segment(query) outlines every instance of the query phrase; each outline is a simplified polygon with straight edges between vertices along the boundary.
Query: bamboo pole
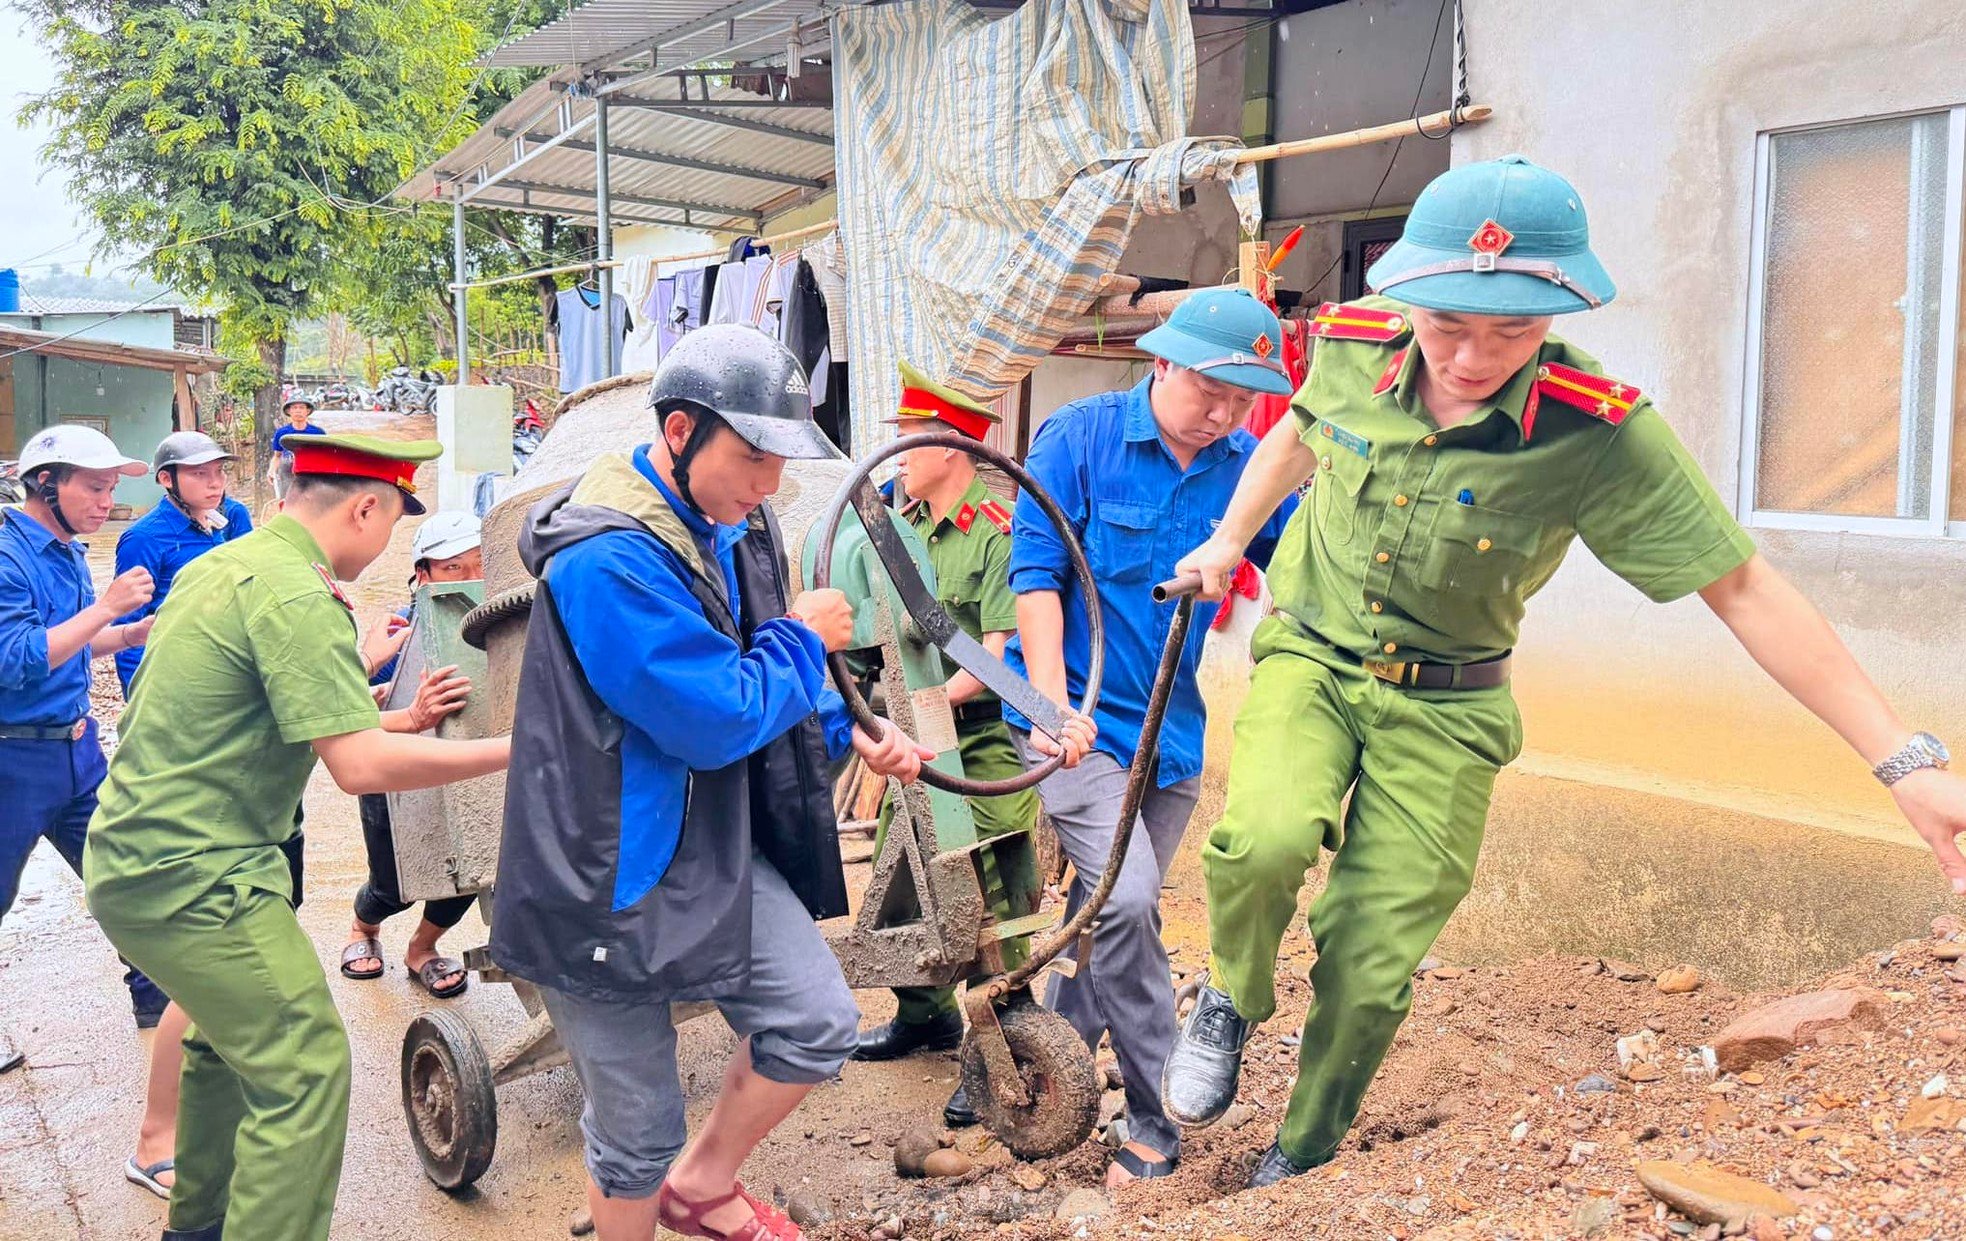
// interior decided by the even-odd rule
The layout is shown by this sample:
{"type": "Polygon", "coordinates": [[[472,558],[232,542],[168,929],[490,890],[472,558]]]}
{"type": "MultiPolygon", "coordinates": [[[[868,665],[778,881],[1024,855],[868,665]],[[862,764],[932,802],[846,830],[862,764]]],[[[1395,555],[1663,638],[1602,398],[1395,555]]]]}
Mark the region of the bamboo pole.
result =
{"type": "Polygon", "coordinates": [[[1236,155],[1237,164],[1257,163],[1333,150],[1365,146],[1415,135],[1432,138],[1442,137],[1460,124],[1478,123],[1492,117],[1493,109],[1490,105],[1472,104],[1463,108],[1441,111],[1425,116],[1313,138],[1288,141],[1244,150],[1236,155]]]}

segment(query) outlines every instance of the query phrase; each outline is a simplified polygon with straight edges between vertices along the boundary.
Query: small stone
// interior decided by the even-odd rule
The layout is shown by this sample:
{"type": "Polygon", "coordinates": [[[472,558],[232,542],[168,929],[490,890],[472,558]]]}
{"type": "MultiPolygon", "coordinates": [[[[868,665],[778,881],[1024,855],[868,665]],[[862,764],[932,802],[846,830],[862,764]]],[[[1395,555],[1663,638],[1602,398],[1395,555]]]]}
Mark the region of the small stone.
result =
{"type": "Polygon", "coordinates": [[[1247,1104],[1237,1103],[1231,1105],[1223,1114],[1220,1123],[1230,1130],[1240,1129],[1249,1123],[1257,1114],[1255,1108],[1247,1104]]]}
{"type": "Polygon", "coordinates": [[[1432,1205],[1431,1198],[1427,1196],[1416,1196],[1408,1201],[1405,1208],[1409,1214],[1417,1217],[1425,1215],[1432,1205]]]}
{"type": "Polygon", "coordinates": [[[1701,1241],[1718,1241],[1722,1235],[1722,1227],[1718,1222],[1708,1225],[1697,1234],[1701,1241]]]}
{"type": "Polygon", "coordinates": [[[1615,1093],[1617,1088],[1614,1082],[1600,1074],[1593,1073],[1579,1081],[1574,1088],[1574,1092],[1579,1094],[1598,1093],[1615,1093]]]}
{"type": "Polygon", "coordinates": [[[1645,980],[1652,976],[1646,970],[1628,961],[1612,958],[1602,958],[1603,969],[1617,980],[1623,982],[1637,982],[1645,980]]]}
{"type": "Polygon", "coordinates": [[[1884,1020],[1885,1002],[1882,993],[1868,989],[1837,989],[1801,994],[1763,1006],[1736,1019],[1715,1038],[1713,1048],[1719,1069],[1730,1072],[1742,1071],[1757,1062],[1781,1058],[1802,1047],[1818,1042],[1823,1034],[1846,1027],[1878,1028],[1884,1020]]]}
{"type": "Polygon", "coordinates": [[[1642,1161],[1636,1166],[1637,1177],[1651,1195],[1690,1219],[1703,1223],[1723,1223],[1746,1218],[1757,1211],[1781,1217],[1793,1214],[1798,1207],[1793,1200],[1763,1183],[1722,1171],[1702,1161],[1689,1164],[1661,1161],[1642,1161]]]}
{"type": "Polygon", "coordinates": [[[1634,1142],[1642,1142],[1657,1139],[1661,1134],[1661,1130],[1657,1125],[1647,1124],[1642,1126],[1633,1133],[1634,1142]]]}
{"type": "Polygon", "coordinates": [[[1955,1130],[1966,1124],[1966,1100],[1941,1097],[1914,1101],[1907,1110],[1899,1129],[1909,1132],[1928,1130],[1941,1132],[1955,1130]]]}
{"type": "Polygon", "coordinates": [[[1082,1187],[1069,1192],[1060,1202],[1054,1212],[1055,1218],[1070,1223],[1097,1219],[1109,1209],[1109,1202],[1098,1190],[1082,1187]]]}
{"type": "Polygon", "coordinates": [[[1756,1214],[1749,1219],[1746,1235],[1753,1241],[1786,1241],[1785,1233],[1775,1219],[1765,1214],[1756,1214]]]}
{"type": "Polygon", "coordinates": [[[1665,1070],[1657,1064],[1649,1062],[1641,1062],[1632,1064],[1626,1073],[1627,1079],[1635,1083],[1647,1083],[1662,1080],[1665,1075],[1665,1070]]]}
{"type": "Polygon", "coordinates": [[[1442,964],[1440,960],[1434,957],[1429,956],[1422,959],[1415,971],[1416,975],[1429,973],[1440,968],[1442,964]]]}
{"type": "Polygon", "coordinates": [[[1124,1086],[1124,1081],[1120,1070],[1116,1064],[1107,1064],[1104,1068],[1103,1076],[1106,1090],[1122,1090],[1124,1086]]]}
{"type": "Polygon", "coordinates": [[[861,1130],[849,1139],[849,1144],[854,1147],[863,1147],[871,1145],[874,1140],[874,1136],[871,1130],[861,1130]]]}
{"type": "Polygon", "coordinates": [[[1040,1169],[1027,1165],[1019,1164],[1011,1170],[1011,1178],[1019,1187],[1028,1192],[1034,1192],[1043,1188],[1048,1182],[1048,1176],[1040,1169]]]}
{"type": "Polygon", "coordinates": [[[1765,1083],[1765,1076],[1759,1072],[1749,1071],[1738,1075],[1742,1084],[1750,1086],[1759,1086],[1765,1083]]]}
{"type": "Polygon", "coordinates": [[[1511,1145],[1520,1145],[1525,1139],[1529,1131],[1529,1126],[1526,1120],[1518,1123],[1510,1132],[1509,1139],[1511,1145]]]}
{"type": "Polygon", "coordinates": [[[1934,938],[1945,940],[1959,934],[1966,929],[1966,920],[1962,920],[1958,915],[1943,914],[1931,920],[1931,932],[1934,938]]]}
{"type": "Polygon", "coordinates": [[[1615,1202],[1608,1198],[1592,1196],[1579,1203],[1571,1218],[1571,1233],[1578,1236],[1594,1237],[1603,1235],[1621,1220],[1621,1214],[1615,1202]]]}
{"type": "Polygon", "coordinates": [[[1678,964],[1660,973],[1655,980],[1655,986],[1659,992],[1667,994],[1683,994],[1693,992],[1701,987],[1703,980],[1698,970],[1691,965],[1678,964]]]}
{"type": "Polygon", "coordinates": [[[1822,1178],[1800,1160],[1790,1164],[1787,1170],[1788,1179],[1798,1188],[1806,1190],[1818,1188],[1822,1183],[1822,1178]]]}
{"type": "Polygon", "coordinates": [[[1940,1073],[1927,1081],[1920,1090],[1921,1098],[1929,1100],[1939,1098],[1945,1094],[1949,1084],[1946,1074],[1940,1073]]]}
{"type": "Polygon", "coordinates": [[[1123,1116],[1112,1120],[1105,1128],[1102,1139],[1103,1143],[1110,1148],[1117,1149],[1125,1145],[1130,1137],[1128,1122],[1123,1116]]]}
{"type": "Polygon", "coordinates": [[[1430,976],[1436,980],[1445,981],[1452,981],[1462,978],[1466,971],[1457,967],[1441,966],[1431,971],[1430,976]]]}
{"type": "Polygon", "coordinates": [[[568,1229],[571,1236],[585,1236],[590,1235],[596,1230],[590,1207],[582,1205],[571,1214],[568,1229]]]}
{"type": "Polygon", "coordinates": [[[802,1228],[814,1228],[831,1220],[831,1213],[824,1204],[803,1194],[787,1195],[783,1208],[786,1215],[802,1228]]]}
{"type": "Polygon", "coordinates": [[[940,1130],[920,1126],[905,1133],[897,1141],[893,1150],[893,1160],[897,1174],[906,1177],[919,1177],[924,1175],[925,1161],[942,1147],[940,1130]]]}
{"type": "Polygon", "coordinates": [[[1812,1241],[1834,1241],[1834,1231],[1827,1225],[1819,1225],[1811,1233],[1812,1241]]]}
{"type": "Polygon", "coordinates": [[[1936,946],[1933,951],[1933,955],[1937,960],[1951,962],[1960,960],[1966,956],[1966,943],[1954,942],[1946,942],[1936,946]]]}
{"type": "Polygon", "coordinates": [[[930,1178],[950,1178],[964,1176],[973,1170],[974,1164],[970,1157],[957,1149],[938,1149],[926,1157],[922,1165],[922,1174],[930,1178]]]}
{"type": "Polygon", "coordinates": [[[1598,1144],[1594,1142],[1579,1141],[1572,1144],[1566,1160],[1567,1164],[1574,1166],[1583,1166],[1598,1151],[1598,1144]]]}

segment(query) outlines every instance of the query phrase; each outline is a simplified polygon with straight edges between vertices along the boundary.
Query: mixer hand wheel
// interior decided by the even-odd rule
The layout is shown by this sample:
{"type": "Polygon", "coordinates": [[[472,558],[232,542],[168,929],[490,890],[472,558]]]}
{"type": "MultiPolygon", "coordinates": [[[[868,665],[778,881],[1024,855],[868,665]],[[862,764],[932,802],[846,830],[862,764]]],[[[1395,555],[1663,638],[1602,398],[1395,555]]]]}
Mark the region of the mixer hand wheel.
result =
{"type": "MultiPolygon", "coordinates": [[[[1065,726],[1065,712],[960,627],[934,597],[894,528],[889,510],[870,480],[876,466],[903,452],[923,447],[955,449],[1004,471],[1036,502],[1061,538],[1087,611],[1090,656],[1079,714],[1090,715],[1096,706],[1104,661],[1103,625],[1090,566],[1064,512],[1019,464],[991,447],[958,433],[907,436],[886,446],[860,462],[818,524],[814,587],[830,586],[833,549],[847,507],[854,509],[883,567],[915,624],[931,643],[1032,723],[1033,729],[1059,741],[1065,726]]],[[[996,797],[1033,787],[1062,766],[1063,756],[1055,755],[1020,775],[997,781],[972,780],[923,766],[921,780],[948,791],[970,797],[996,797]]],[[[856,685],[854,674],[842,652],[827,655],[834,681],[858,725],[877,736],[882,726],[856,685]]]]}

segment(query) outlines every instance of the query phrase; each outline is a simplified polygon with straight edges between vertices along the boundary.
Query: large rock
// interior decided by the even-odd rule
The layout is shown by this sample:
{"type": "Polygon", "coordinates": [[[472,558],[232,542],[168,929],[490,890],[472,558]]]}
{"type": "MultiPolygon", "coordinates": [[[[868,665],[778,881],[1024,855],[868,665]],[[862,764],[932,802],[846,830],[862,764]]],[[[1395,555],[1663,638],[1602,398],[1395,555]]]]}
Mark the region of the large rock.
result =
{"type": "Polygon", "coordinates": [[[1886,1000],[1882,993],[1871,989],[1835,989],[1793,996],[1753,1010],[1735,1020],[1714,1039],[1713,1047],[1720,1070],[1736,1073],[1758,1062],[1780,1058],[1820,1040],[1825,1033],[1842,1027],[1880,1028],[1885,1018],[1886,1000]]]}
{"type": "Polygon", "coordinates": [[[1755,1214],[1783,1217],[1796,1213],[1798,1204],[1769,1185],[1719,1170],[1704,1162],[1685,1164],[1666,1161],[1648,1161],[1637,1164],[1637,1177],[1650,1194],[1693,1221],[1734,1226],[1743,1224],[1755,1214]]]}

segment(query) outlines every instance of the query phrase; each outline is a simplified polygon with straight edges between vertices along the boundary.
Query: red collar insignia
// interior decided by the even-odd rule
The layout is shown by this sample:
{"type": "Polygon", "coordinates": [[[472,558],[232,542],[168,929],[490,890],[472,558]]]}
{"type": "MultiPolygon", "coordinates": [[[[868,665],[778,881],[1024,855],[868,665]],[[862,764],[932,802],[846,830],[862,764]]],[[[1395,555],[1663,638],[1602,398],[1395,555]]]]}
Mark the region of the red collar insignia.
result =
{"type": "Polygon", "coordinates": [[[352,613],[354,609],[352,604],[328,569],[316,562],[313,566],[334,598],[343,606],[352,613]]]}

